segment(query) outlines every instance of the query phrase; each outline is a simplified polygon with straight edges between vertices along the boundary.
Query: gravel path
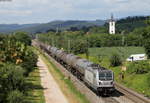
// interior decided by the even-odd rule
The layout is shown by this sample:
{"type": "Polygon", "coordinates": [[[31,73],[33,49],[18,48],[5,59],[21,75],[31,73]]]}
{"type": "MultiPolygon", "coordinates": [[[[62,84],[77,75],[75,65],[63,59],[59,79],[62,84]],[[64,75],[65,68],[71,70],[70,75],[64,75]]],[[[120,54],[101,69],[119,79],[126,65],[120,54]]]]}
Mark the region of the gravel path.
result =
{"type": "Polygon", "coordinates": [[[41,82],[42,87],[43,85],[44,90],[44,94],[46,103],[68,103],[68,101],[66,97],[64,95],[60,89],[58,85],[48,70],[47,66],[46,65],[39,56],[38,62],[37,64],[40,70],[41,82]]]}

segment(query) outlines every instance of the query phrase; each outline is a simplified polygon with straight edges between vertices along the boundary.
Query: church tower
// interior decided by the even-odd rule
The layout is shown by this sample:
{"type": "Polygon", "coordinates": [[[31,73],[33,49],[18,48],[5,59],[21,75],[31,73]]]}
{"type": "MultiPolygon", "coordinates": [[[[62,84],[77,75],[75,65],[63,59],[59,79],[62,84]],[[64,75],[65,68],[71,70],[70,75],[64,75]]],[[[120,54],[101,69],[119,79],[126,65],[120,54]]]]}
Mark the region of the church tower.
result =
{"type": "Polygon", "coordinates": [[[115,34],[115,21],[113,15],[112,13],[111,18],[109,22],[109,34],[115,34]]]}

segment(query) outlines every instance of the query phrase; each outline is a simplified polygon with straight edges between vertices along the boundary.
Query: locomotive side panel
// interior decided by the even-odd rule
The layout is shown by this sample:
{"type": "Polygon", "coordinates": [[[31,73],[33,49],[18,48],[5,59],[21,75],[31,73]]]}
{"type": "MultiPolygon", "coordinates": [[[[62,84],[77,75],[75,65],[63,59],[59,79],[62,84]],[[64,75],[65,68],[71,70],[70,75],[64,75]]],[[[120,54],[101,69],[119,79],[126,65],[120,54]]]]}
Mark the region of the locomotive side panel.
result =
{"type": "Polygon", "coordinates": [[[85,70],[85,81],[86,81],[92,84],[94,83],[94,75],[91,71],[87,70],[85,70]]]}

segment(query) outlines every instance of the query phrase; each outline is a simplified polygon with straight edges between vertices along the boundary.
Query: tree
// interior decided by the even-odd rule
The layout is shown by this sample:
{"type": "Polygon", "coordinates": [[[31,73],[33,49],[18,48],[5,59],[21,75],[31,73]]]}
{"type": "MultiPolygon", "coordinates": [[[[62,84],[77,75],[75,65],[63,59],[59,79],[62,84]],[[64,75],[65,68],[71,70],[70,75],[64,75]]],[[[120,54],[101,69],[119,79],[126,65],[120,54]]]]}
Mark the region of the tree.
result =
{"type": "Polygon", "coordinates": [[[9,37],[5,39],[4,38],[1,44],[0,45],[1,46],[0,51],[0,61],[4,63],[6,62],[10,62],[15,64],[20,65],[23,67],[24,67],[25,73],[27,75],[33,70],[36,65],[37,61],[37,56],[32,50],[30,47],[19,41],[16,42],[14,38],[10,37],[9,37]]]}
{"type": "Polygon", "coordinates": [[[114,66],[120,66],[122,64],[122,60],[119,54],[115,53],[114,52],[110,58],[110,66],[116,67],[114,66]]]}
{"type": "Polygon", "coordinates": [[[143,35],[144,41],[144,45],[146,53],[149,59],[150,57],[150,27],[147,27],[144,31],[142,35],[143,35]]]}
{"type": "Polygon", "coordinates": [[[24,72],[23,68],[19,66],[17,66],[13,64],[8,63],[6,64],[1,65],[0,70],[0,81],[1,89],[3,90],[0,90],[1,92],[5,92],[6,93],[13,90],[17,90],[15,89],[22,91],[25,83],[24,75],[23,77],[24,72]]]}
{"type": "Polygon", "coordinates": [[[28,76],[28,74],[34,70],[37,62],[38,56],[30,49],[32,48],[27,48],[26,52],[23,58],[23,62],[20,64],[23,68],[24,66],[25,71],[25,75],[28,76]]]}
{"type": "Polygon", "coordinates": [[[73,53],[78,54],[87,53],[88,49],[87,51],[88,47],[87,49],[87,44],[86,40],[83,40],[79,39],[81,40],[75,40],[71,46],[71,49],[73,53]]]}
{"type": "MultiPolygon", "coordinates": [[[[10,93],[11,92],[17,90],[21,92],[24,92],[25,90],[25,84],[26,86],[24,75],[23,76],[24,71],[22,67],[14,65],[15,64],[6,63],[8,64],[0,64],[0,103],[6,103],[6,99],[7,97],[10,93]]],[[[8,102],[11,103],[17,103],[15,102],[8,102]]]]}
{"type": "Polygon", "coordinates": [[[27,33],[23,32],[17,32],[13,35],[15,36],[16,40],[26,44],[27,45],[31,45],[31,38],[27,33]]]}

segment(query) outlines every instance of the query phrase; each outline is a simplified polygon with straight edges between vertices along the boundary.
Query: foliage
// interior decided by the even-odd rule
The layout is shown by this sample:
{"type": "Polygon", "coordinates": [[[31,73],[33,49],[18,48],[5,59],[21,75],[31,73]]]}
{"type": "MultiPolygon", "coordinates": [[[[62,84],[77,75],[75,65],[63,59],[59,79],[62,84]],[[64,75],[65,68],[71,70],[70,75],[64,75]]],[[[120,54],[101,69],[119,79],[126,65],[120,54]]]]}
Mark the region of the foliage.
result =
{"type": "MultiPolygon", "coordinates": [[[[3,97],[6,97],[8,93],[14,90],[18,90],[23,92],[25,89],[25,79],[23,75],[24,72],[22,67],[14,65],[15,64],[6,63],[8,64],[1,64],[0,69],[0,95],[1,93],[3,97]]],[[[6,99],[4,98],[3,98],[4,100],[6,99]]]]}
{"type": "Polygon", "coordinates": [[[150,17],[146,16],[147,17],[141,16],[135,16],[133,17],[129,17],[118,20],[116,24],[116,29],[117,31],[115,32],[119,33],[123,33],[123,32],[127,34],[131,32],[135,29],[138,28],[145,27],[148,25],[145,23],[145,19],[146,20],[150,17]]]}
{"type": "Polygon", "coordinates": [[[39,34],[38,37],[39,40],[46,43],[59,48],[63,48],[68,51],[68,49],[71,49],[72,52],[76,53],[76,51],[79,51],[80,48],[77,48],[79,46],[82,44],[83,45],[86,47],[90,48],[93,47],[112,47],[117,46],[115,47],[126,46],[143,46],[143,39],[142,32],[143,34],[143,29],[140,30],[142,31],[138,31],[136,30],[132,33],[124,35],[117,34],[115,35],[106,34],[100,33],[102,34],[95,34],[88,32],[90,33],[84,34],[84,32],[82,31],[74,31],[76,32],[69,31],[61,32],[57,34],[52,32],[50,32],[46,34],[39,34]],[[78,46],[75,48],[78,50],[74,50],[73,51],[74,46],[78,46]],[[71,43],[68,42],[71,41],[71,43]],[[84,45],[88,44],[87,45],[87,46],[84,45]],[[139,34],[137,33],[140,32],[139,34]],[[60,42],[57,42],[58,41],[60,42]]]}
{"type": "Polygon", "coordinates": [[[108,33],[108,28],[104,26],[98,27],[99,26],[94,26],[90,28],[89,31],[91,33],[108,33]]]}
{"type": "Polygon", "coordinates": [[[148,58],[150,58],[150,26],[146,28],[145,29],[142,35],[143,35],[144,40],[144,44],[145,50],[147,54],[148,58]]]}
{"type": "Polygon", "coordinates": [[[27,33],[23,32],[16,32],[14,35],[14,36],[16,40],[21,42],[27,45],[31,45],[31,38],[27,33]]]}
{"type": "Polygon", "coordinates": [[[22,92],[21,92],[17,90],[13,91],[12,91],[8,94],[7,99],[7,103],[25,103],[25,99],[23,98],[25,98],[22,92]]]}
{"type": "Polygon", "coordinates": [[[77,40],[79,41],[74,41],[73,45],[71,47],[71,51],[76,54],[79,54],[86,53],[87,49],[87,43],[86,42],[82,40],[77,40]]]}
{"type": "Polygon", "coordinates": [[[25,75],[27,75],[35,69],[33,68],[37,66],[36,65],[38,57],[31,49],[29,46],[28,48],[25,55],[23,59],[24,63],[23,61],[20,65],[23,67],[25,67],[26,70],[25,75]]]}
{"type": "Polygon", "coordinates": [[[23,100],[23,95],[24,95],[28,86],[26,85],[28,85],[25,81],[26,76],[33,70],[36,65],[37,61],[37,55],[32,51],[31,47],[28,46],[27,42],[22,41],[24,37],[22,38],[21,34],[16,34],[19,35],[18,37],[17,36],[11,35],[0,35],[0,73],[0,103],[23,103],[24,99],[23,100]],[[20,36],[21,37],[20,39],[18,38],[20,36]],[[16,36],[17,38],[16,40],[16,36]]]}
{"type": "Polygon", "coordinates": [[[132,73],[141,74],[148,73],[150,70],[150,64],[146,61],[140,61],[136,62],[130,63],[130,65],[128,65],[128,70],[127,68],[128,73],[132,73]]]}
{"type": "Polygon", "coordinates": [[[116,53],[113,53],[111,57],[110,58],[110,66],[116,67],[114,66],[119,66],[123,63],[122,62],[120,55],[116,53]]]}
{"type": "Polygon", "coordinates": [[[0,46],[1,46],[0,51],[0,61],[3,62],[9,62],[20,65],[23,67],[24,67],[25,71],[25,73],[26,75],[30,73],[28,72],[31,72],[34,68],[37,62],[37,57],[33,51],[32,51],[30,47],[21,42],[18,41],[16,42],[13,36],[6,36],[2,38],[5,38],[1,41],[0,46]]]}
{"type": "Polygon", "coordinates": [[[0,56],[1,57],[0,60],[2,62],[7,62],[5,61],[9,62],[12,62],[17,64],[23,61],[22,60],[21,58],[24,56],[26,50],[26,46],[20,42],[15,42],[15,40],[11,38],[7,38],[6,36],[5,40],[4,38],[2,42],[1,40],[1,44],[0,53],[1,51],[0,56]]]}
{"type": "Polygon", "coordinates": [[[149,88],[150,86],[150,72],[148,74],[147,81],[149,88]]]}

